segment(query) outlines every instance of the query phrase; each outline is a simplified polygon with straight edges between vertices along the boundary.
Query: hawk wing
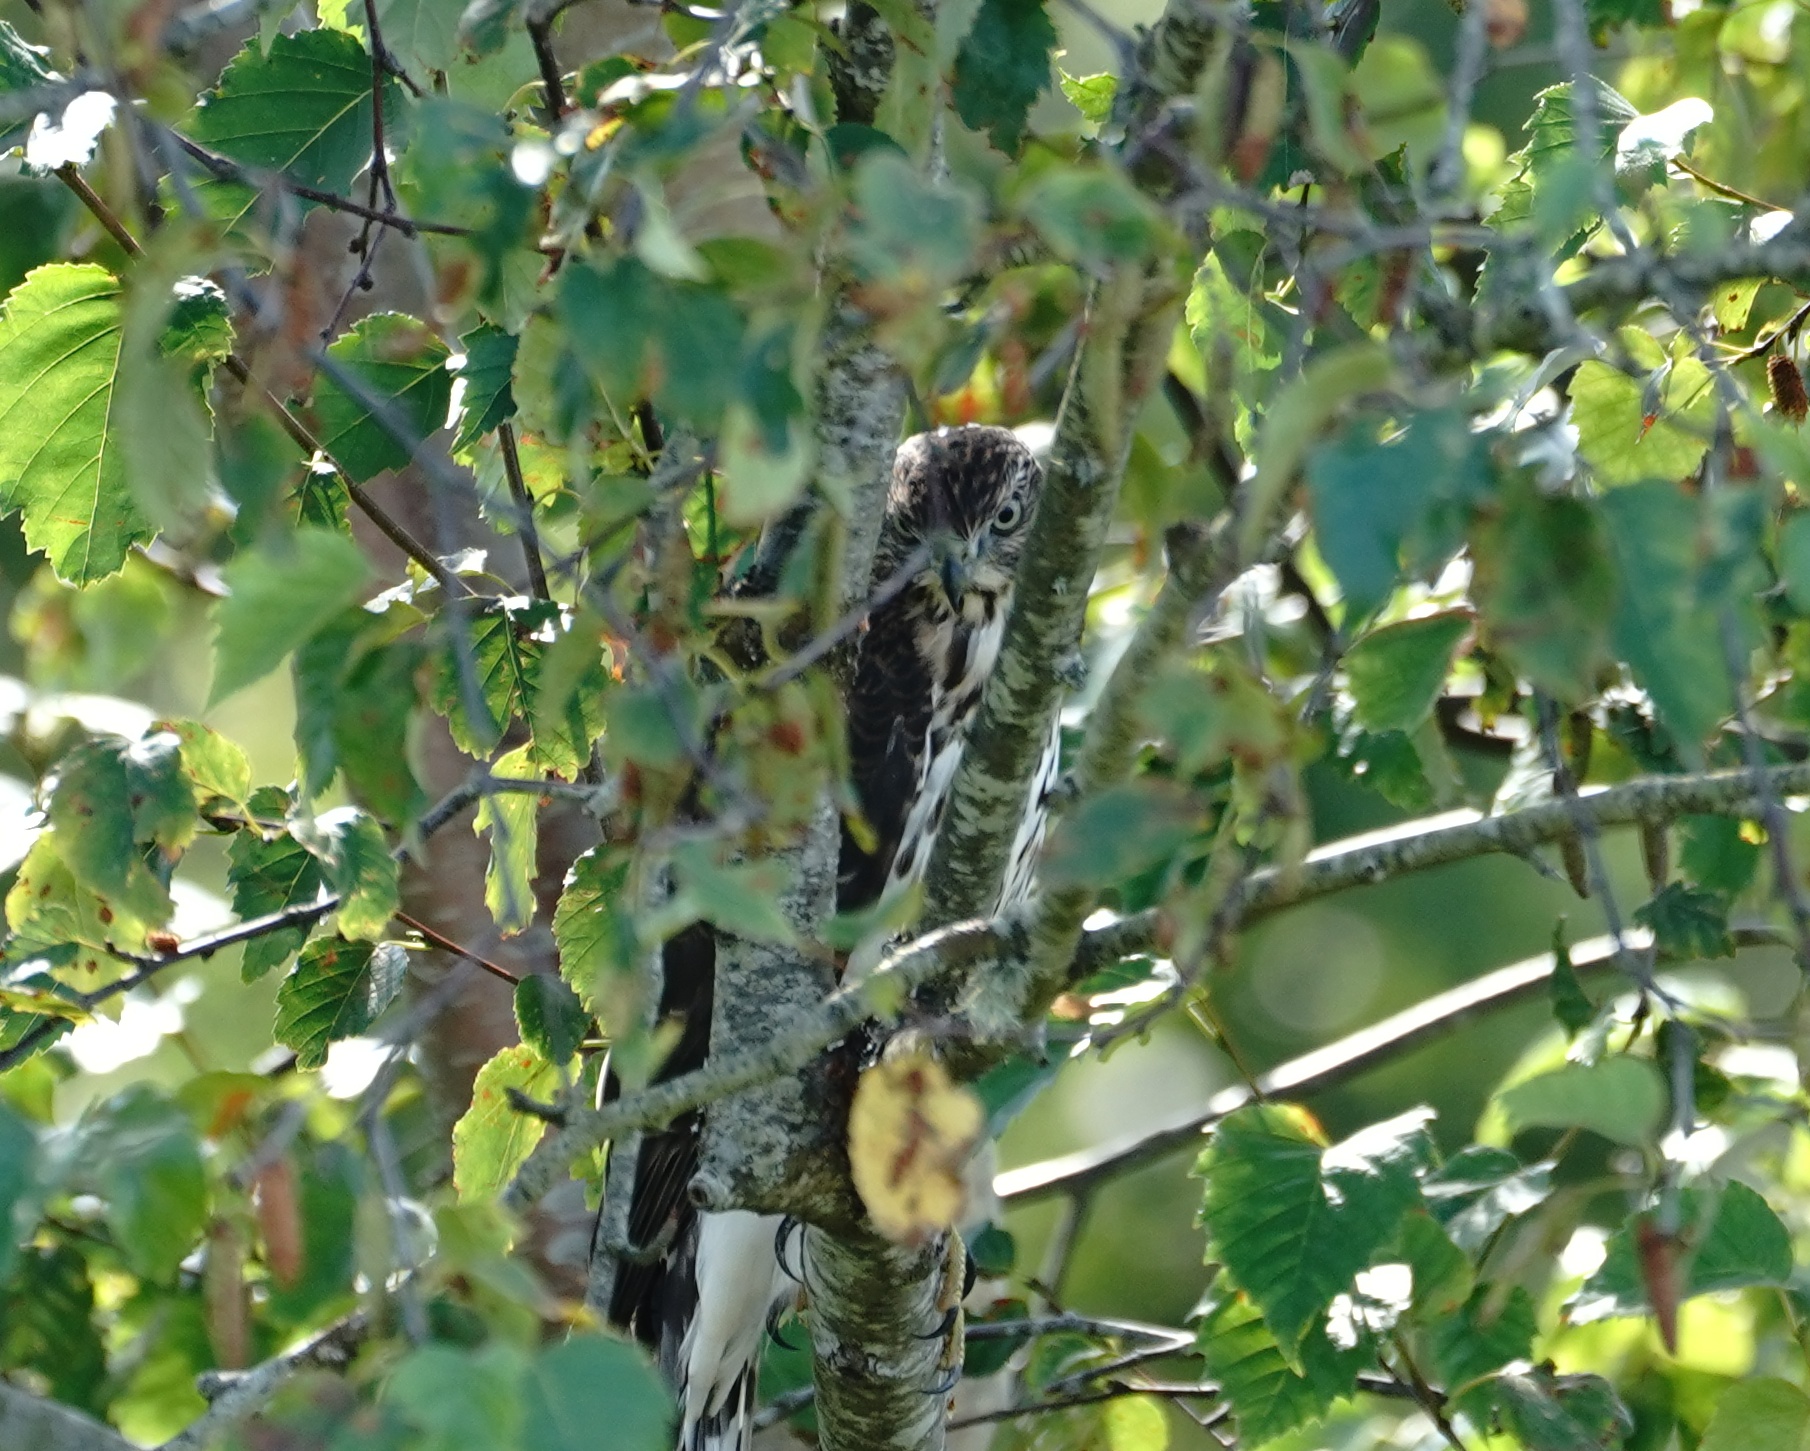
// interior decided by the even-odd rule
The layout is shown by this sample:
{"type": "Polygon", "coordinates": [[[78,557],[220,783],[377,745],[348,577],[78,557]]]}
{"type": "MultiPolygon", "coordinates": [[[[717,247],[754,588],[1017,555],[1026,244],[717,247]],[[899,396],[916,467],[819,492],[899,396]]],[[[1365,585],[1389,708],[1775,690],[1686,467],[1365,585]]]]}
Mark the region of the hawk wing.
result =
{"type": "Polygon", "coordinates": [[[917,646],[914,621],[907,610],[896,606],[878,611],[860,645],[847,723],[852,780],[862,812],[875,837],[871,850],[863,846],[844,823],[839,870],[838,909],[855,912],[875,904],[884,891],[923,781],[936,682],[917,646]]]}

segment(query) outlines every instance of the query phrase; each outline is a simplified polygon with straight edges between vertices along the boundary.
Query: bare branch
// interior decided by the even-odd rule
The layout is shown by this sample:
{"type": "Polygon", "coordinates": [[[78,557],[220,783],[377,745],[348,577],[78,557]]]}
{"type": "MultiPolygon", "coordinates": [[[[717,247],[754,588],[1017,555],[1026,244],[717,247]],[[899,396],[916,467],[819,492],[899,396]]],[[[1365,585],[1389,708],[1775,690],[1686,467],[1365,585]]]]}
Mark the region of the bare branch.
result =
{"type": "Polygon", "coordinates": [[[0,1377],[0,1446],[47,1451],[135,1451],[134,1445],[110,1427],[71,1407],[34,1395],[0,1377]]]}
{"type": "MultiPolygon", "coordinates": [[[[1670,820],[1686,814],[1754,815],[1760,808],[1754,773],[1744,770],[1647,778],[1612,787],[1583,787],[1574,801],[1554,801],[1499,816],[1485,817],[1467,808],[1319,847],[1296,868],[1266,867],[1250,874],[1243,892],[1241,919],[1246,923],[1292,905],[1421,870],[1492,853],[1522,855],[1574,833],[1581,819],[1599,828],[1670,820]]],[[[1157,937],[1160,913],[1153,909],[1084,935],[1073,969],[1083,976],[1110,961],[1150,950],[1157,937]]],[[[1780,798],[1810,793],[1810,764],[1799,763],[1768,768],[1763,779],[1780,798]]]]}
{"type": "MultiPolygon", "coordinates": [[[[1286,1062],[1258,1077],[1255,1088],[1238,1084],[1215,1095],[1202,1110],[1178,1122],[1129,1139],[1004,1172],[993,1181],[996,1192],[1007,1203],[1029,1203],[1058,1194],[1074,1196],[1136,1165],[1195,1142],[1203,1130],[1233,1111],[1260,1098],[1305,1098],[1331,1089],[1445,1034],[1483,1014],[1520,1002],[1545,989],[1556,965],[1550,952],[1495,971],[1430,998],[1325,1047],[1286,1062]]],[[[1618,965],[1617,940],[1603,936],[1574,945],[1569,952],[1572,968],[1579,973],[1602,972],[1618,965]]],[[[1742,928],[1732,933],[1739,947],[1778,946],[1781,936],[1770,928],[1742,928]]],[[[1652,935],[1643,929],[1628,929],[1620,939],[1621,947],[1633,952],[1651,952],[1652,935]]]]}

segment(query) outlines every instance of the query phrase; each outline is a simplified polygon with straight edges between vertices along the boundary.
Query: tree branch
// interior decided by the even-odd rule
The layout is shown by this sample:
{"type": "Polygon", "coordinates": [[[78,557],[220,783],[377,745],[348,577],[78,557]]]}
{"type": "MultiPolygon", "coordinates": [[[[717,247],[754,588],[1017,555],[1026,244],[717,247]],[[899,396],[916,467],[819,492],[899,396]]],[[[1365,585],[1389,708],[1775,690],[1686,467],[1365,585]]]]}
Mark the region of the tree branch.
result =
{"type": "MultiPolygon", "coordinates": [[[[1075,771],[1077,794],[1082,800],[1122,781],[1130,772],[1144,734],[1139,712],[1146,686],[1183,642],[1190,625],[1215,602],[1239,571],[1227,517],[1216,531],[1183,526],[1169,532],[1169,574],[1121,658],[1088,720],[1087,738],[1075,771]]],[[[1066,986],[1084,922],[1098,895],[1089,888],[1049,889],[1038,898],[1030,932],[1031,952],[1021,971],[995,971],[975,983],[970,1010],[982,1030],[1040,1020],[1052,1000],[1066,986]]]]}
{"type": "Polygon", "coordinates": [[[34,1451],[136,1451],[134,1445],[109,1426],[71,1407],[34,1395],[0,1377],[0,1446],[11,1448],[30,1448],[34,1451]]]}
{"type": "MultiPolygon", "coordinates": [[[[965,743],[926,877],[924,920],[933,924],[985,914],[998,896],[1012,842],[1025,813],[1030,783],[1064,695],[1064,681],[1077,667],[1086,606],[1128,461],[1138,406],[1161,380],[1181,298],[1166,264],[1109,267],[1090,295],[1081,342],[1059,408],[1043,489],[1019,570],[1002,650],[965,743]]],[[[1141,48],[1114,112],[1124,134],[1116,149],[1123,160],[1135,157],[1163,124],[1168,101],[1191,91],[1222,21],[1222,13],[1198,0],[1170,0],[1141,48]]],[[[1063,932],[1053,920],[1044,935],[1052,953],[1063,932]]]]}
{"type": "MultiPolygon", "coordinates": [[[[370,1331],[370,1316],[362,1309],[338,1321],[292,1349],[242,1372],[211,1374],[202,1378],[202,1392],[211,1401],[208,1409],[180,1433],[163,1444],[157,1451],[203,1451],[219,1442],[225,1434],[259,1412],[298,1371],[315,1367],[342,1370],[370,1331]]],[[[0,1436],[0,1445],[14,1445],[0,1436]]]]}
{"type": "MultiPolygon", "coordinates": [[[[312,903],[300,904],[190,939],[172,951],[151,957],[115,952],[110,955],[135,966],[137,971],[70,1000],[88,1010],[146,983],[165,970],[184,961],[207,958],[226,948],[293,926],[307,926],[336,910],[340,901],[338,894],[325,893],[312,903]]],[[[417,839],[424,840],[436,833],[487,790],[514,791],[549,789],[540,783],[518,780],[493,779],[480,769],[429,809],[414,826],[417,839]]],[[[0,1073],[30,1058],[57,1029],[60,1019],[46,1016],[0,1053],[0,1073]]],[[[392,854],[400,861],[411,855],[407,843],[394,847],[392,854]]]]}
{"type": "MultiPolygon", "coordinates": [[[[991,921],[970,921],[932,930],[897,950],[862,984],[844,987],[762,1043],[708,1063],[704,1068],[597,1109],[575,1109],[566,1128],[542,1141],[505,1193],[505,1202],[519,1210],[530,1206],[562,1178],[566,1165],[622,1131],[664,1123],[678,1114],[796,1070],[865,1021],[895,1021],[905,997],[940,974],[1005,969],[1029,955],[1029,931],[1021,914],[1007,913],[991,921]]],[[[1548,803],[1492,819],[1461,811],[1332,844],[1292,870],[1265,868],[1250,876],[1245,921],[1337,891],[1496,852],[1523,853],[1575,830],[1571,812],[1584,812],[1600,826],[1667,820],[1682,814],[1736,814],[1753,805],[1753,776],[1743,770],[1661,778],[1583,792],[1574,803],[1548,803]]],[[[1154,910],[1084,932],[1069,977],[1077,981],[1105,964],[1154,949],[1160,921],[1154,910]]],[[[1810,792],[1810,763],[1772,768],[1767,777],[1780,796],[1810,792]]]]}
{"type": "MultiPolygon", "coordinates": [[[[1260,1098],[1306,1098],[1329,1090],[1444,1035],[1480,1015],[1527,1000],[1546,988],[1556,964],[1551,952],[1505,967],[1436,995],[1324,1047],[1288,1061],[1259,1076],[1255,1088],[1237,1084],[1214,1095],[1202,1110],[1176,1123],[1112,1144],[1085,1150],[1001,1173],[994,1181],[995,1192],[1008,1204],[1032,1203],[1058,1194],[1073,1196],[1142,1163],[1194,1142],[1203,1131],[1235,1110],[1260,1098]]],[[[1572,968],[1581,974],[1605,972],[1617,965],[1616,940],[1606,936],[1577,943],[1569,951],[1572,968]]],[[[1732,933],[1738,948],[1778,946],[1783,939],[1774,928],[1739,928],[1732,933]]],[[[1646,929],[1630,929],[1620,939],[1627,950],[1650,952],[1653,938],[1646,929]]]]}
{"type": "MultiPolygon", "coordinates": [[[[1584,787],[1574,800],[1549,802],[1490,818],[1468,809],[1410,822],[1318,848],[1298,867],[1267,866],[1250,874],[1242,892],[1240,920],[1247,923],[1299,903],[1429,868],[1494,853],[1521,855],[1574,834],[1580,818],[1599,828],[1670,820],[1686,814],[1751,815],[1760,807],[1754,772],[1741,770],[1647,778],[1611,787],[1584,787]]],[[[1152,909],[1084,934],[1072,971],[1081,977],[1123,957],[1150,951],[1158,936],[1161,909],[1152,909]]],[[[1780,797],[1810,793],[1810,762],[1771,767],[1763,774],[1767,785],[1780,797]]]]}
{"type": "Polygon", "coordinates": [[[595,1109],[575,1108],[566,1127],[542,1139],[501,1197],[506,1208],[523,1212],[564,1179],[573,1160],[622,1133],[664,1124],[679,1114],[796,1071],[866,1021],[889,1021],[897,1016],[910,992],[936,972],[971,966],[999,951],[1006,937],[997,925],[973,921],[929,933],[897,951],[862,983],[837,990],[812,1011],[760,1045],[713,1058],[702,1068],[595,1109]]]}

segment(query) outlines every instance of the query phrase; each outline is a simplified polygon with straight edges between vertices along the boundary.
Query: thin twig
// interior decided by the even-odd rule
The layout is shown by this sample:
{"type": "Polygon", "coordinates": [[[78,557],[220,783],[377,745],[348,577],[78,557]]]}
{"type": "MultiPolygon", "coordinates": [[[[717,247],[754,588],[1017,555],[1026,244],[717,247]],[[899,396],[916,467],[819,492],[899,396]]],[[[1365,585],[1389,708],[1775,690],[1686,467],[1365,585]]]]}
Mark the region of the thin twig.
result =
{"type": "MultiPolygon", "coordinates": [[[[88,1011],[145,983],[171,967],[190,960],[205,959],[229,947],[291,927],[308,926],[337,909],[341,901],[337,893],[325,893],[311,903],[300,904],[201,935],[168,952],[150,958],[113,950],[111,956],[136,966],[137,971],[94,990],[65,999],[88,1011]]],[[[488,782],[485,772],[478,771],[424,814],[415,827],[417,839],[426,840],[474,801],[488,782]]],[[[17,1042],[0,1052],[0,1073],[31,1057],[57,1030],[62,1019],[48,1017],[25,1032],[17,1042]]],[[[398,845],[391,855],[403,861],[411,854],[407,845],[398,845]]],[[[501,789],[517,789],[513,783],[501,789]]]]}
{"type": "Polygon", "coordinates": [[[518,511],[516,530],[521,541],[532,593],[538,600],[547,601],[552,599],[533,514],[534,503],[523,474],[513,425],[505,419],[497,426],[497,436],[509,489],[518,511]]]}
{"type": "Polygon", "coordinates": [[[563,87],[563,76],[553,48],[551,32],[554,17],[541,18],[531,11],[525,23],[525,27],[535,54],[545,95],[545,112],[550,123],[556,125],[566,112],[567,103],[563,87]]]}
{"type": "Polygon", "coordinates": [[[145,255],[141,245],[107,204],[93,189],[83,176],[75,163],[71,162],[57,168],[56,175],[77,197],[114,240],[131,256],[141,258],[145,255]]]}
{"type": "Polygon", "coordinates": [[[772,690],[796,678],[863,626],[873,612],[882,608],[905,590],[929,561],[928,545],[921,545],[894,572],[876,586],[868,597],[849,610],[829,628],[778,665],[758,682],[761,689],[772,690]]]}
{"type": "Polygon", "coordinates": [[[523,976],[500,965],[447,937],[408,914],[399,911],[394,914],[394,919],[416,933],[434,947],[467,961],[513,986],[519,986],[523,976]]]}

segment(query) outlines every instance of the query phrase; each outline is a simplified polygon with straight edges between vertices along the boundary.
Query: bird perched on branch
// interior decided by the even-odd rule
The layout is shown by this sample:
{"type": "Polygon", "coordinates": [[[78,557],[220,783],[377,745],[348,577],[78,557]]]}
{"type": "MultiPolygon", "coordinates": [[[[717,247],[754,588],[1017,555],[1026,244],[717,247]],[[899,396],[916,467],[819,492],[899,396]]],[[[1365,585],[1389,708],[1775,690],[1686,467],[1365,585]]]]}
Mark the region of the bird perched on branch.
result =
{"type": "MultiPolygon", "coordinates": [[[[1017,569],[1041,485],[1041,470],[1029,449],[1008,429],[968,426],[915,435],[897,451],[873,573],[876,587],[915,567],[915,574],[874,611],[860,643],[847,713],[851,776],[864,821],[845,825],[839,865],[838,910],[853,913],[895,899],[920,879],[940,828],[966,732],[1000,651],[1017,569]]],[[[701,1117],[694,1113],[642,1138],[632,1157],[635,1180],[608,1308],[609,1318],[647,1343],[673,1384],[681,1405],[680,1451],[743,1451],[751,1443],[760,1354],[770,1316],[793,1290],[778,1258],[779,1218],[744,1213],[699,1213],[684,1192],[695,1167],[701,1117]]],[[[662,954],[662,1013],[683,1015],[685,1031],[661,1078],[700,1067],[707,1049],[714,947],[709,928],[697,925],[669,941],[662,954]]],[[[1056,767],[1053,733],[1016,838],[1000,901],[1005,906],[1028,892],[1056,767]]]]}

